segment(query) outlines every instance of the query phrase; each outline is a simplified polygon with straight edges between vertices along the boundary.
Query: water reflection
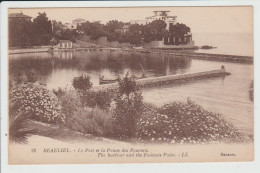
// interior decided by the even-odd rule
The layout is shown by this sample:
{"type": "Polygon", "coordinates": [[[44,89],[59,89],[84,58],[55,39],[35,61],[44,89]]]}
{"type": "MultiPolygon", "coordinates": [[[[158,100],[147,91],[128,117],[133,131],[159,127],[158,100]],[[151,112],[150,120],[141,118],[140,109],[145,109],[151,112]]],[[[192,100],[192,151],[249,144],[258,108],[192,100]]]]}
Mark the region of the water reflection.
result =
{"type": "MultiPolygon", "coordinates": [[[[177,57],[164,55],[154,55],[137,53],[133,53],[117,51],[98,51],[94,52],[80,51],[75,52],[56,52],[48,53],[26,54],[22,54],[10,55],[10,75],[14,75],[24,69],[36,71],[40,78],[40,80],[48,85],[51,78],[57,77],[56,81],[62,80],[62,75],[66,75],[70,77],[70,81],[76,76],[80,74],[86,74],[92,76],[92,81],[94,85],[98,85],[98,76],[103,76],[106,78],[113,79],[125,75],[129,70],[129,73],[139,77],[145,72],[148,77],[156,76],[160,76],[173,74],[184,73],[190,68],[191,64],[190,58],[177,57]],[[69,75],[68,73],[71,73],[75,75],[69,75]],[[60,72],[60,76],[56,74],[60,72]]],[[[62,85],[70,85],[67,79],[60,83],[65,83],[62,85]]]]}

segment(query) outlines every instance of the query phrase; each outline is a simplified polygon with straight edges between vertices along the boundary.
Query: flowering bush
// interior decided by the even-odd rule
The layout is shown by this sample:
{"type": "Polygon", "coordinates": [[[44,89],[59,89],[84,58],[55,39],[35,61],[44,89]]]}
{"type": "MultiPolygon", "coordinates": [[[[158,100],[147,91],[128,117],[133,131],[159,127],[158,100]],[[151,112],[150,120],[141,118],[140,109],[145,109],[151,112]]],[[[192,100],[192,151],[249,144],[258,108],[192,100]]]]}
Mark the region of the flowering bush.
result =
{"type": "Polygon", "coordinates": [[[27,84],[22,84],[11,87],[9,96],[10,98],[10,102],[17,102],[18,106],[17,110],[18,112],[22,111],[26,111],[29,115],[30,113],[32,119],[47,123],[60,123],[64,122],[64,118],[60,113],[60,107],[57,103],[56,97],[52,92],[41,86],[34,84],[31,83],[27,84]]]}
{"type": "Polygon", "coordinates": [[[185,103],[175,102],[162,106],[161,108],[147,109],[143,115],[142,115],[137,124],[137,137],[142,141],[162,142],[171,143],[195,143],[218,142],[220,141],[225,142],[241,142],[246,139],[244,139],[244,135],[239,132],[232,124],[228,122],[218,114],[210,112],[204,109],[200,106],[189,100],[185,103]]]}

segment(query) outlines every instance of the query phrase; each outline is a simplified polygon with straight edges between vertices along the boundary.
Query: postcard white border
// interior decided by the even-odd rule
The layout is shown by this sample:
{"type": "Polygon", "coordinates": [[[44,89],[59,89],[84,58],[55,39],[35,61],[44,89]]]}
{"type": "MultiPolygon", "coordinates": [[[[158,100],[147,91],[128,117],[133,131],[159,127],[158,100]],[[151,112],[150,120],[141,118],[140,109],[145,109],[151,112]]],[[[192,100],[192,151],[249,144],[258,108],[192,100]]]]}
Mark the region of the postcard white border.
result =
{"type": "Polygon", "coordinates": [[[59,1],[51,2],[50,1],[44,2],[2,2],[1,5],[1,172],[6,173],[12,172],[13,173],[23,173],[36,172],[40,173],[61,172],[65,173],[78,172],[87,172],[91,171],[96,172],[133,172],[147,172],[151,173],[156,172],[203,172],[209,172],[213,173],[226,172],[232,173],[256,172],[260,170],[259,148],[260,144],[259,136],[260,132],[260,128],[259,93],[257,89],[255,91],[255,162],[211,163],[189,163],[155,164],[107,164],[85,165],[34,165],[18,166],[8,165],[7,135],[7,117],[8,113],[7,104],[7,99],[8,93],[7,86],[8,82],[7,78],[8,66],[7,55],[8,57],[7,48],[7,18],[8,20],[7,13],[8,8],[44,7],[126,7],[133,6],[131,7],[140,6],[235,6],[250,5],[254,6],[254,51],[255,83],[255,88],[260,88],[259,87],[260,84],[258,75],[260,74],[259,62],[260,54],[259,43],[260,35],[259,33],[260,29],[260,4],[258,0],[250,1],[238,1],[234,0],[234,1],[161,1],[107,1],[63,2],[59,1]]]}

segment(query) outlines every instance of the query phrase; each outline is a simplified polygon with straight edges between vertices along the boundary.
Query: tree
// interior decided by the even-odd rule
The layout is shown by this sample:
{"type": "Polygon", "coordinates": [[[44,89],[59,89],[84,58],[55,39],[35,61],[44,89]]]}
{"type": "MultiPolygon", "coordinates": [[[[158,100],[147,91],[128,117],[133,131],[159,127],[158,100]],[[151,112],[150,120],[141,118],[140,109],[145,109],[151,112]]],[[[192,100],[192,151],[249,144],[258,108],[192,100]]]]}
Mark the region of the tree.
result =
{"type": "Polygon", "coordinates": [[[34,39],[34,44],[37,45],[45,45],[49,44],[49,40],[50,41],[52,37],[51,38],[52,32],[52,26],[51,22],[48,18],[45,12],[43,13],[38,13],[38,15],[37,17],[33,19],[33,23],[34,39]]]}
{"type": "Polygon", "coordinates": [[[53,37],[57,38],[57,36],[58,38],[63,30],[64,25],[59,21],[57,22],[56,20],[52,20],[52,31],[53,37]]]}
{"type": "Polygon", "coordinates": [[[81,24],[78,28],[81,32],[82,30],[86,35],[90,35],[91,37],[91,39],[95,40],[103,36],[107,36],[107,33],[105,31],[104,25],[98,22],[94,22],[92,23],[88,21],[86,22],[81,24]]]}
{"type": "Polygon", "coordinates": [[[130,25],[130,26],[127,38],[130,43],[133,44],[138,45],[142,43],[142,34],[143,26],[138,24],[133,24],[135,25],[130,25]]]}
{"type": "Polygon", "coordinates": [[[21,18],[16,18],[9,21],[9,46],[12,47],[24,47],[31,46],[32,42],[32,22],[29,20],[25,20],[21,18]]]}
{"type": "Polygon", "coordinates": [[[75,40],[78,34],[76,31],[77,30],[73,30],[67,29],[63,31],[62,31],[60,36],[57,37],[61,40],[69,40],[73,42],[75,42],[75,40]]]}
{"type": "Polygon", "coordinates": [[[183,37],[184,35],[189,33],[190,32],[190,28],[186,26],[187,25],[180,23],[176,23],[178,24],[173,25],[172,29],[171,27],[169,33],[171,34],[169,35],[183,37]]]}
{"type": "Polygon", "coordinates": [[[111,20],[113,21],[109,21],[106,25],[107,31],[111,33],[115,32],[117,29],[121,29],[124,25],[124,23],[122,22],[120,22],[116,20],[111,20]]]}
{"type": "Polygon", "coordinates": [[[145,42],[148,42],[153,41],[162,40],[162,39],[165,35],[167,33],[166,28],[167,24],[162,20],[156,20],[144,26],[144,38],[145,42]]]}

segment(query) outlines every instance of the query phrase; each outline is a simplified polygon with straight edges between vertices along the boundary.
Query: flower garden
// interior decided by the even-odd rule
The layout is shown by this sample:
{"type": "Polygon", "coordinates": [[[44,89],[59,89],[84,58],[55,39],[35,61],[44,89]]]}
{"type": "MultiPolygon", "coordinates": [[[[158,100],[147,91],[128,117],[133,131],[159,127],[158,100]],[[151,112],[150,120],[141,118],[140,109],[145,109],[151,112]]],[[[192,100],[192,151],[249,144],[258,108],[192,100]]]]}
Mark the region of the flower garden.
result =
{"type": "Polygon", "coordinates": [[[157,143],[180,144],[188,143],[193,144],[216,143],[220,142],[231,143],[252,142],[254,137],[242,133],[219,114],[207,110],[188,99],[186,103],[180,102],[172,102],[161,107],[157,107],[142,102],[142,93],[139,87],[137,86],[134,78],[126,76],[122,79],[119,79],[119,89],[116,91],[93,91],[89,76],[79,76],[73,80],[74,89],[61,89],[50,91],[44,86],[31,82],[22,82],[11,81],[12,85],[9,86],[9,130],[10,140],[17,141],[25,141],[31,134],[35,134],[35,131],[26,125],[26,121],[31,120],[51,124],[55,124],[62,128],[77,132],[84,134],[90,134],[97,136],[137,143],[157,143]],[[14,128],[15,123],[17,128],[14,128]]]}

